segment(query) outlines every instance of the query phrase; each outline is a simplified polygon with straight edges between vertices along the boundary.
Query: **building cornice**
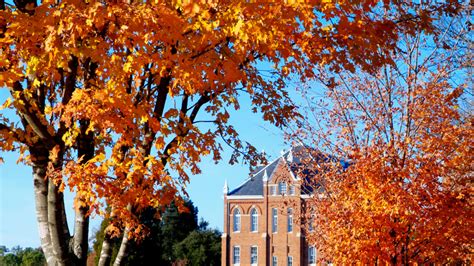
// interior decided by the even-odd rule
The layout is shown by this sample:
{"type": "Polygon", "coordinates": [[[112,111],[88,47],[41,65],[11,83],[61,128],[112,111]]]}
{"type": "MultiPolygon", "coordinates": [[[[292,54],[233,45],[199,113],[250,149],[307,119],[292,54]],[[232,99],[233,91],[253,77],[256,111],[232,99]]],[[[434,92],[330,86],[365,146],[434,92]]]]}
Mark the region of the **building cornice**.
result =
{"type": "Polygon", "coordinates": [[[265,198],[261,195],[228,195],[227,197],[228,201],[230,199],[261,199],[265,198]]]}

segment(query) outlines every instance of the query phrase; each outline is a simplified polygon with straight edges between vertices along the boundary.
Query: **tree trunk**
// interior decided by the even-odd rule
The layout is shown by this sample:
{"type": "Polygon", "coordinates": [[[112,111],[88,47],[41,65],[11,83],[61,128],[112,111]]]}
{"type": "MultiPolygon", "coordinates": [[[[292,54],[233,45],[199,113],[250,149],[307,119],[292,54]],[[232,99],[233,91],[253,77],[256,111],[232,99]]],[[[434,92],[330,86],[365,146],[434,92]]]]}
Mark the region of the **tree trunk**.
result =
{"type": "Polygon", "coordinates": [[[106,232],[104,238],[102,245],[98,266],[106,266],[110,265],[111,257],[112,250],[110,242],[110,238],[106,232]]]}
{"type": "Polygon", "coordinates": [[[41,245],[48,265],[72,265],[69,249],[69,230],[67,224],[63,194],[59,190],[58,186],[48,179],[47,172],[49,162],[49,150],[44,143],[36,143],[29,149],[33,166],[33,175],[35,198],[36,214],[38,223],[41,245]]]}
{"type": "Polygon", "coordinates": [[[66,234],[68,230],[67,227],[67,221],[65,221],[65,215],[63,194],[59,190],[58,186],[55,185],[54,182],[49,182],[48,187],[48,221],[51,240],[53,247],[53,251],[57,261],[57,265],[72,265],[71,257],[69,255],[69,240],[70,236],[66,234]]]}
{"type": "MultiPolygon", "coordinates": [[[[74,234],[72,242],[72,251],[76,257],[78,265],[86,265],[87,261],[88,244],[89,222],[89,217],[87,214],[89,210],[89,207],[84,205],[79,207],[75,212],[75,217],[74,234]]],[[[91,131],[87,132],[90,122],[87,120],[80,120],[80,133],[78,137],[78,158],[82,159],[81,163],[84,164],[94,157],[94,135],[91,131]]],[[[76,197],[75,201],[81,202],[83,199],[76,197]]]]}
{"type": "Polygon", "coordinates": [[[122,265],[123,261],[123,258],[126,256],[129,238],[129,231],[130,231],[129,227],[126,227],[124,231],[124,234],[121,243],[120,248],[116,257],[113,265],[115,266],[119,266],[122,265]]]}
{"type": "Polygon", "coordinates": [[[46,172],[48,161],[48,151],[43,147],[36,149],[30,149],[30,153],[32,162],[35,199],[36,214],[42,250],[43,250],[48,265],[56,265],[57,263],[53,250],[50,234],[48,220],[48,202],[47,198],[48,192],[48,181],[46,177],[46,172]]]}
{"type": "Polygon", "coordinates": [[[81,207],[75,211],[75,217],[74,234],[72,246],[73,252],[77,260],[78,265],[86,265],[87,261],[88,243],[89,221],[89,217],[87,216],[88,208],[86,207],[81,207]]]}

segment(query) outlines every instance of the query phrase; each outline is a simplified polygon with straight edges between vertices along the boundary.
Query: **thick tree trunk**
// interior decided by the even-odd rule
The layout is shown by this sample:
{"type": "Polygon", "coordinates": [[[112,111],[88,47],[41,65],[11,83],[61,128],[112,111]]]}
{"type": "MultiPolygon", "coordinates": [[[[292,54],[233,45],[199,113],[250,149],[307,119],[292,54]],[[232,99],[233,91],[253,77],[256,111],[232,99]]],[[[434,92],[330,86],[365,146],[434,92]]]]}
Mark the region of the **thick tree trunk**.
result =
{"type": "Polygon", "coordinates": [[[71,257],[69,254],[68,242],[69,238],[69,230],[67,224],[63,195],[55,184],[47,178],[47,169],[49,162],[49,151],[44,144],[38,143],[29,149],[33,166],[33,175],[35,198],[36,212],[42,249],[43,249],[48,265],[71,265],[71,257]]]}
{"type": "Polygon", "coordinates": [[[65,219],[65,215],[63,194],[59,190],[58,186],[55,185],[51,180],[48,185],[48,221],[51,240],[53,247],[53,251],[57,261],[57,265],[70,265],[73,263],[69,254],[69,239],[67,223],[65,219]]]}
{"type": "MultiPolygon", "coordinates": [[[[63,194],[52,180],[49,180],[48,173],[48,168],[51,164],[50,157],[50,146],[44,142],[40,141],[31,145],[29,149],[31,157],[31,161],[33,166],[33,174],[36,211],[42,248],[45,254],[48,265],[71,265],[70,260],[68,244],[69,238],[69,230],[67,224],[63,194]]],[[[56,166],[56,170],[60,171],[62,164],[57,161],[53,164],[56,166]]]]}
{"type": "Polygon", "coordinates": [[[48,218],[48,202],[47,198],[48,192],[48,181],[46,177],[46,172],[48,160],[48,151],[44,148],[38,150],[30,149],[30,153],[33,165],[33,176],[35,199],[36,214],[42,250],[43,250],[48,265],[56,265],[57,261],[54,255],[49,229],[48,218]]]}

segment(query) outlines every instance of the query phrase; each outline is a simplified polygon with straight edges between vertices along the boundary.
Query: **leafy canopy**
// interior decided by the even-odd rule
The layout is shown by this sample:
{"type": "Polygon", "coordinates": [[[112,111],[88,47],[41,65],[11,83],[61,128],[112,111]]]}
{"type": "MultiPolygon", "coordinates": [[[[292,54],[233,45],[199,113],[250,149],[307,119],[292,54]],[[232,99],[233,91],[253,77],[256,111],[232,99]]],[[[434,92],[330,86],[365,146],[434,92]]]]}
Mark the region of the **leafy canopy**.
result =
{"type": "MultiPolygon", "coordinates": [[[[313,231],[309,233],[309,239],[318,249],[318,256],[321,261],[331,261],[337,264],[346,264],[356,261],[366,264],[389,264],[394,265],[455,263],[472,260],[472,240],[474,235],[472,218],[473,128],[472,106],[464,101],[466,97],[471,100],[468,89],[469,80],[464,67],[473,64],[465,53],[469,51],[464,44],[469,42],[463,18],[454,17],[439,22],[438,35],[432,38],[419,29],[415,36],[404,36],[399,43],[400,52],[393,56],[395,63],[371,74],[360,70],[357,74],[345,73],[337,76],[332,85],[326,88],[323,101],[314,94],[307,94],[310,110],[295,135],[337,158],[349,162],[343,168],[339,160],[330,160],[326,162],[311,160],[307,161],[306,167],[316,174],[314,182],[318,187],[307,204],[306,219],[313,222],[313,231]]],[[[313,158],[318,158],[318,154],[313,154],[313,158]]]]}
{"type": "MultiPolygon", "coordinates": [[[[17,118],[0,113],[0,150],[5,151],[19,148],[24,161],[35,165],[47,161],[48,176],[62,190],[66,185],[78,194],[74,205],[105,215],[104,203],[110,206],[117,221],[135,229],[132,234],[140,233],[137,216],[131,215],[147,207],[166,206],[187,183],[189,173],[198,174],[201,157],[211,154],[216,161],[221,159],[219,137],[249,158],[257,153],[253,147],[244,145],[229,121],[229,109],[239,109],[239,96],[245,94],[250,97],[254,111],[260,111],[264,119],[280,127],[298,115],[285,88],[288,77],[293,74],[305,79],[313,77],[322,71],[354,70],[356,65],[368,71],[391,62],[389,55],[394,48],[400,32],[412,33],[415,25],[430,33],[432,18],[443,12],[455,12],[457,3],[419,5],[412,3],[365,1],[355,4],[351,1],[316,1],[305,3],[294,1],[275,3],[253,3],[246,1],[114,1],[45,0],[39,5],[34,1],[21,1],[14,7],[2,1],[0,16],[0,86],[9,90],[11,95],[3,104],[1,108],[14,109],[17,118]],[[269,77],[257,68],[260,62],[268,63],[275,68],[269,77]],[[197,126],[210,121],[211,126],[197,126]],[[46,151],[46,156],[37,154],[46,151]]],[[[230,162],[239,160],[236,152],[230,162]]],[[[109,230],[118,233],[117,227],[109,230]]]]}

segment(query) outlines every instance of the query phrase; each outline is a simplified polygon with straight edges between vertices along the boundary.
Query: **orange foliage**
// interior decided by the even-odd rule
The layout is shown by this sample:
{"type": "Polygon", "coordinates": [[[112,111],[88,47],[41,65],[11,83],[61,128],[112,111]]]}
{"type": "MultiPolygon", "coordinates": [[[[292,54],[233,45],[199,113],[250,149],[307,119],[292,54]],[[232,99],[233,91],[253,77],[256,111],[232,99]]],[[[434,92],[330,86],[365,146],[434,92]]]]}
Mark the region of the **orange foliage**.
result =
{"type": "MultiPolygon", "coordinates": [[[[91,210],[105,215],[102,202],[111,207],[115,216],[127,226],[136,226],[134,212],[148,206],[159,207],[168,204],[188,183],[188,174],[201,172],[198,165],[202,156],[211,154],[216,161],[221,159],[217,136],[249,155],[256,155],[255,148],[244,146],[233,127],[228,123],[229,115],[227,109],[238,109],[240,94],[248,94],[255,110],[262,112],[264,119],[280,127],[298,115],[285,89],[287,78],[293,73],[304,79],[312,77],[319,71],[362,68],[369,71],[391,61],[388,56],[395,45],[400,32],[411,33],[414,24],[431,32],[431,18],[441,12],[455,12],[456,4],[422,5],[367,1],[355,5],[350,1],[340,1],[336,4],[329,1],[270,3],[251,3],[247,1],[82,1],[78,0],[44,1],[37,6],[35,1],[25,0],[11,6],[2,2],[0,13],[0,86],[10,89],[11,97],[2,106],[17,111],[17,119],[0,114],[0,150],[11,150],[18,146],[28,147],[30,152],[45,149],[49,152],[48,160],[57,183],[64,183],[77,193],[76,207],[87,206],[91,210]],[[276,69],[268,79],[258,68],[258,62],[267,62],[276,69]],[[211,126],[199,128],[198,123],[211,120],[211,126]]],[[[27,158],[34,166],[42,157],[36,156],[27,158]]]]}
{"type": "MultiPolygon", "coordinates": [[[[386,67],[372,74],[361,72],[356,75],[348,74],[340,75],[328,89],[322,109],[313,108],[316,120],[308,118],[307,122],[297,134],[334,156],[324,161],[310,161],[308,167],[318,172],[315,183],[320,186],[309,202],[306,216],[315,216],[313,228],[308,237],[318,248],[318,260],[344,264],[350,263],[406,265],[416,263],[445,263],[472,260],[474,232],[473,191],[474,133],[472,109],[462,100],[469,96],[466,85],[466,76],[462,66],[470,64],[465,57],[454,55],[463,48],[460,43],[449,51],[439,47],[429,50],[429,37],[419,32],[415,37],[406,36],[405,41],[400,43],[401,51],[394,59],[395,65],[386,67]]],[[[453,44],[460,39],[452,39],[453,44]]]]}

